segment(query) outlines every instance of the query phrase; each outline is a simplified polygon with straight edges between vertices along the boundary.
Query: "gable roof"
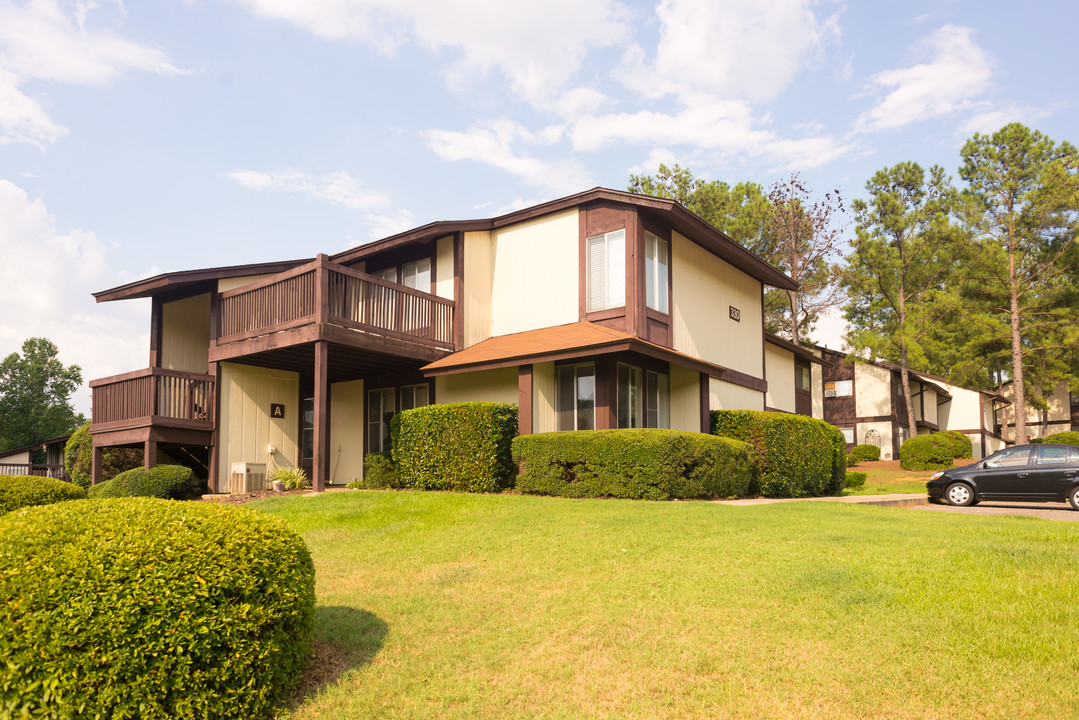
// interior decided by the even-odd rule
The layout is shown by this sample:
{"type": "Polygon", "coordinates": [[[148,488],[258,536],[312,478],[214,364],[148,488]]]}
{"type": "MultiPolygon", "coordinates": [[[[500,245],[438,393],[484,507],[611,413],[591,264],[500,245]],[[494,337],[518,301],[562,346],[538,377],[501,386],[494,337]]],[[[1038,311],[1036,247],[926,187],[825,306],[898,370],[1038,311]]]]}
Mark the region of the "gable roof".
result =
{"type": "Polygon", "coordinates": [[[344,264],[354,263],[381,252],[418,242],[428,242],[455,232],[488,231],[551,214],[592,202],[603,201],[615,202],[644,209],[656,214],[674,229],[725,261],[765,284],[778,288],[797,289],[798,284],[786,275],[674,200],[597,187],[586,191],[492,218],[457,221],[438,221],[330,256],[332,261],[344,264]]]}
{"type": "Polygon", "coordinates": [[[772,333],[765,332],[764,337],[765,341],[775,346],[791,352],[795,355],[802,358],[821,365],[832,365],[832,363],[813,353],[809,348],[799,345],[793,343],[772,333]]]}
{"type": "Polygon", "coordinates": [[[92,294],[98,303],[124,299],[145,298],[164,292],[186,289],[202,283],[243,276],[273,274],[289,270],[311,261],[311,259],[295,260],[239,265],[163,273],[146,279],[136,281],[114,288],[92,294]]]}

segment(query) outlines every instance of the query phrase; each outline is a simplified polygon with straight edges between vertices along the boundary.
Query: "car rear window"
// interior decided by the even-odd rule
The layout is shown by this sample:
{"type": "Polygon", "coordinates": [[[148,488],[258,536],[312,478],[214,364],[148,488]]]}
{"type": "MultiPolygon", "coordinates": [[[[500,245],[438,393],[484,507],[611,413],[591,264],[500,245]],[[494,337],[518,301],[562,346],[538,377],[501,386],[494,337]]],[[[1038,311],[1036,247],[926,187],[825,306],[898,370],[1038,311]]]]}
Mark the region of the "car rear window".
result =
{"type": "Polygon", "coordinates": [[[1068,457],[1074,453],[1069,452],[1069,448],[1059,447],[1043,447],[1039,449],[1038,464],[1061,464],[1073,461],[1068,457]]]}

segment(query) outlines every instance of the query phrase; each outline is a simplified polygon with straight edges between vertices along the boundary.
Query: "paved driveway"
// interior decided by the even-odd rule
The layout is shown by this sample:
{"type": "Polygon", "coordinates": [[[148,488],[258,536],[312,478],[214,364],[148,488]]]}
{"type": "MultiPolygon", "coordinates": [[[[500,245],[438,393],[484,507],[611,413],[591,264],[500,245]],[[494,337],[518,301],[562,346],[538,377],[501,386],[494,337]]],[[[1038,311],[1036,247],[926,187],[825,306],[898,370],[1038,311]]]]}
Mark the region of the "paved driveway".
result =
{"type": "Polygon", "coordinates": [[[981,515],[1021,515],[1053,520],[1079,522],[1079,511],[1074,511],[1068,503],[1015,503],[991,501],[984,501],[975,506],[967,507],[958,507],[930,504],[914,506],[911,508],[931,511],[981,515]]]}

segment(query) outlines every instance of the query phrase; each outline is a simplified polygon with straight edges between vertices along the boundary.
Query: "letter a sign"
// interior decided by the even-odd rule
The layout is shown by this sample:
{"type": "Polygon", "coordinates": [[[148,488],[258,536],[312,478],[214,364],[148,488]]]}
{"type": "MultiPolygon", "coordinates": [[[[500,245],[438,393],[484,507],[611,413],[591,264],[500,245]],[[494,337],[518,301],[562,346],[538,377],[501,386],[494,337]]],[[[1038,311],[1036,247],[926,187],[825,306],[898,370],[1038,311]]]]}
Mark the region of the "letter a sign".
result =
{"type": "Polygon", "coordinates": [[[283,419],[285,416],[285,408],[284,404],[271,403],[270,410],[270,414],[272,418],[279,419],[283,419]]]}

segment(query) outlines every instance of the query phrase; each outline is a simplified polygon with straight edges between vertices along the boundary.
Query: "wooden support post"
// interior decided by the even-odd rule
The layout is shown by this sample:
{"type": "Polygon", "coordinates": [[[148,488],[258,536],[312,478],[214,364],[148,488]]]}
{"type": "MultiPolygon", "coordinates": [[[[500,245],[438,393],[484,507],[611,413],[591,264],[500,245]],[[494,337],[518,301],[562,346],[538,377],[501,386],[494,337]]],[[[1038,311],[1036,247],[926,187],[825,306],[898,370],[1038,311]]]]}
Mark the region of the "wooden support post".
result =
{"type": "Polygon", "coordinates": [[[314,411],[312,481],[314,489],[319,492],[324,491],[329,475],[330,449],[328,360],[328,342],[319,340],[314,343],[314,411]]]}
{"type": "Polygon", "coordinates": [[[144,441],[144,469],[149,470],[156,466],[157,462],[157,452],[158,444],[156,440],[149,440],[144,441]]]}
{"type": "Polygon", "coordinates": [[[103,448],[96,446],[92,446],[91,478],[91,484],[95,485],[102,481],[103,461],[103,448]]]}
{"type": "Polygon", "coordinates": [[[711,432],[710,407],[710,378],[708,374],[702,372],[699,379],[700,405],[700,416],[701,432],[707,434],[711,432]]]}
{"type": "Polygon", "coordinates": [[[155,368],[160,366],[161,346],[161,340],[162,336],[161,329],[162,323],[163,303],[159,295],[152,296],[149,361],[149,368],[155,368]]]}
{"type": "Polygon", "coordinates": [[[518,400],[519,416],[518,422],[520,435],[532,434],[533,430],[533,364],[519,366],[518,400]]]}
{"type": "Polygon", "coordinates": [[[215,493],[219,492],[218,488],[219,482],[219,445],[220,433],[218,419],[220,415],[220,393],[221,395],[219,364],[211,361],[208,368],[209,374],[213,377],[212,390],[212,396],[209,400],[208,416],[212,423],[211,442],[208,458],[208,477],[207,482],[210,492],[215,493]]]}

